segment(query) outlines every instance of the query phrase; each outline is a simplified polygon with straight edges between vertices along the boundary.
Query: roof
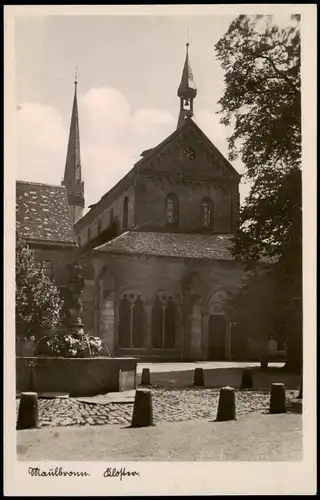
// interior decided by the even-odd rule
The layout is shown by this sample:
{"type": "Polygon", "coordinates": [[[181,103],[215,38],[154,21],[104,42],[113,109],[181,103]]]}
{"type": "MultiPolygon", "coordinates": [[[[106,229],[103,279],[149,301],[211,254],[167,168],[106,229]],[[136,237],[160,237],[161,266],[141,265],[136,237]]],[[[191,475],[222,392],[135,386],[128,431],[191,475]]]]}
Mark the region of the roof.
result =
{"type": "Polygon", "coordinates": [[[108,242],[94,249],[100,252],[115,254],[129,254],[151,256],[176,257],[198,259],[227,260],[235,260],[230,251],[232,235],[226,235],[189,234],[181,233],[145,232],[133,231],[129,231],[108,242]]]}
{"type": "Polygon", "coordinates": [[[72,224],[68,203],[66,190],[65,186],[60,186],[21,181],[16,181],[16,216],[20,234],[25,239],[45,242],[69,244],[76,244],[75,236],[72,224]]]}

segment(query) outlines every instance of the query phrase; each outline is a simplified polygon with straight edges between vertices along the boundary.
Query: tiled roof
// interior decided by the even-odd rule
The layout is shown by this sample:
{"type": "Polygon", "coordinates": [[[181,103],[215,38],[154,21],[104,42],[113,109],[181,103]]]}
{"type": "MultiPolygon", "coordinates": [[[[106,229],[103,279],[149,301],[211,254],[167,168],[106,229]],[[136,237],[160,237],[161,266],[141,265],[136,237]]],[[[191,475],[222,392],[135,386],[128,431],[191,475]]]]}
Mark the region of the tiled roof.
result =
{"type": "Polygon", "coordinates": [[[231,236],[227,235],[190,234],[178,233],[148,232],[129,231],[119,236],[111,241],[106,243],[95,249],[101,252],[116,254],[129,254],[155,256],[175,257],[201,259],[234,260],[230,252],[231,236]]]}
{"type": "Polygon", "coordinates": [[[76,242],[69,209],[66,190],[65,186],[60,186],[20,181],[16,181],[16,215],[20,233],[23,238],[30,240],[75,244],[76,242]]]}

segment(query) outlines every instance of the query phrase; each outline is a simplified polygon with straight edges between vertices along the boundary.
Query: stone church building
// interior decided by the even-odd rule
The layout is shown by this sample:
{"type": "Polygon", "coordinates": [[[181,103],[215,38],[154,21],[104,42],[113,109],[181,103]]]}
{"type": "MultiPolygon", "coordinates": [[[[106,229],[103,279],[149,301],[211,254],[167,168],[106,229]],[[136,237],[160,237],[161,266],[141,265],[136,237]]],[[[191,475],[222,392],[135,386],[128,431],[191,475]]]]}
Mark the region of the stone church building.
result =
{"type": "Polygon", "coordinates": [[[245,271],[230,253],[230,241],[237,228],[239,209],[239,189],[240,175],[193,121],[194,103],[197,93],[190,63],[187,43],[187,51],[178,92],[180,107],[176,130],[158,145],[142,152],[139,160],[128,173],[83,216],[85,197],[81,168],[79,126],[76,82],[64,179],[74,229],[79,248],[79,258],[85,269],[86,285],[83,297],[85,330],[102,338],[112,354],[118,356],[135,356],[142,359],[209,360],[222,360],[235,359],[242,351],[254,357],[261,347],[238,333],[232,323],[228,302],[229,294],[239,287],[245,271]],[[111,228],[117,228],[110,239],[111,228]]]}

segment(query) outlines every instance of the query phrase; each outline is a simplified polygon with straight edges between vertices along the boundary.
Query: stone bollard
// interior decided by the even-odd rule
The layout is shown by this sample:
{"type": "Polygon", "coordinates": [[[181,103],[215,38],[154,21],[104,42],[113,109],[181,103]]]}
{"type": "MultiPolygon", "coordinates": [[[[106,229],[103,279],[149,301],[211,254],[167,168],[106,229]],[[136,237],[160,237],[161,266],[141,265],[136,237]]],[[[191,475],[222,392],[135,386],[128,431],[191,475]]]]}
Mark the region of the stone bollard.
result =
{"type": "Polygon", "coordinates": [[[253,389],[253,381],[252,370],[246,369],[244,369],[242,375],[242,377],[240,389],[253,389]]]}
{"type": "Polygon", "coordinates": [[[203,368],[196,368],[194,372],[194,386],[204,386],[204,375],[203,368]]]}
{"type": "Polygon", "coordinates": [[[236,420],[236,410],[235,393],[234,388],[228,386],[220,389],[220,392],[218,408],[216,421],[223,421],[236,420]]]}
{"type": "Polygon", "coordinates": [[[21,398],[19,408],[17,424],[17,430],[29,429],[38,428],[39,425],[38,420],[38,394],[33,392],[21,392],[21,398]]]}
{"type": "Polygon", "coordinates": [[[143,368],[141,378],[141,384],[142,386],[146,386],[151,385],[150,376],[150,369],[148,368],[143,368]]]}
{"type": "Polygon", "coordinates": [[[273,414],[286,413],[286,399],[285,388],[283,383],[272,383],[271,389],[270,406],[270,413],[273,414]]]}
{"type": "Polygon", "coordinates": [[[30,374],[30,389],[29,387],[30,392],[36,392],[35,381],[35,365],[33,361],[32,360],[29,364],[30,374]]]}
{"type": "Polygon", "coordinates": [[[145,427],[153,425],[153,419],[152,396],[151,391],[146,389],[141,390],[136,390],[134,406],[131,427],[145,427]]]}

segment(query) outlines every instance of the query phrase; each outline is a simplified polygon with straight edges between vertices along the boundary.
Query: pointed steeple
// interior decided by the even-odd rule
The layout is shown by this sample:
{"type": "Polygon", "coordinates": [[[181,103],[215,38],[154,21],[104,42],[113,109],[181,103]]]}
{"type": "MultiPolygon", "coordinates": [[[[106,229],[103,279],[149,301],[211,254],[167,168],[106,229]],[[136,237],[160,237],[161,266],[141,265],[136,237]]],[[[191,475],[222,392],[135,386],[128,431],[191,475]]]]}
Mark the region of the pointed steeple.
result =
{"type": "Polygon", "coordinates": [[[183,124],[185,119],[189,117],[190,119],[193,115],[193,101],[197,94],[197,91],[194,80],[188,52],[189,44],[188,42],[186,45],[186,57],[184,65],[180,84],[178,90],[177,94],[180,99],[180,110],[178,124],[178,128],[183,124]]]}
{"type": "Polygon", "coordinates": [[[82,180],[81,168],[80,147],[79,121],[78,114],[77,91],[77,75],[76,73],[74,83],[75,87],[69,135],[68,147],[67,152],[64,176],[62,184],[66,186],[71,216],[74,224],[82,217],[84,206],[84,183],[82,180]]]}

